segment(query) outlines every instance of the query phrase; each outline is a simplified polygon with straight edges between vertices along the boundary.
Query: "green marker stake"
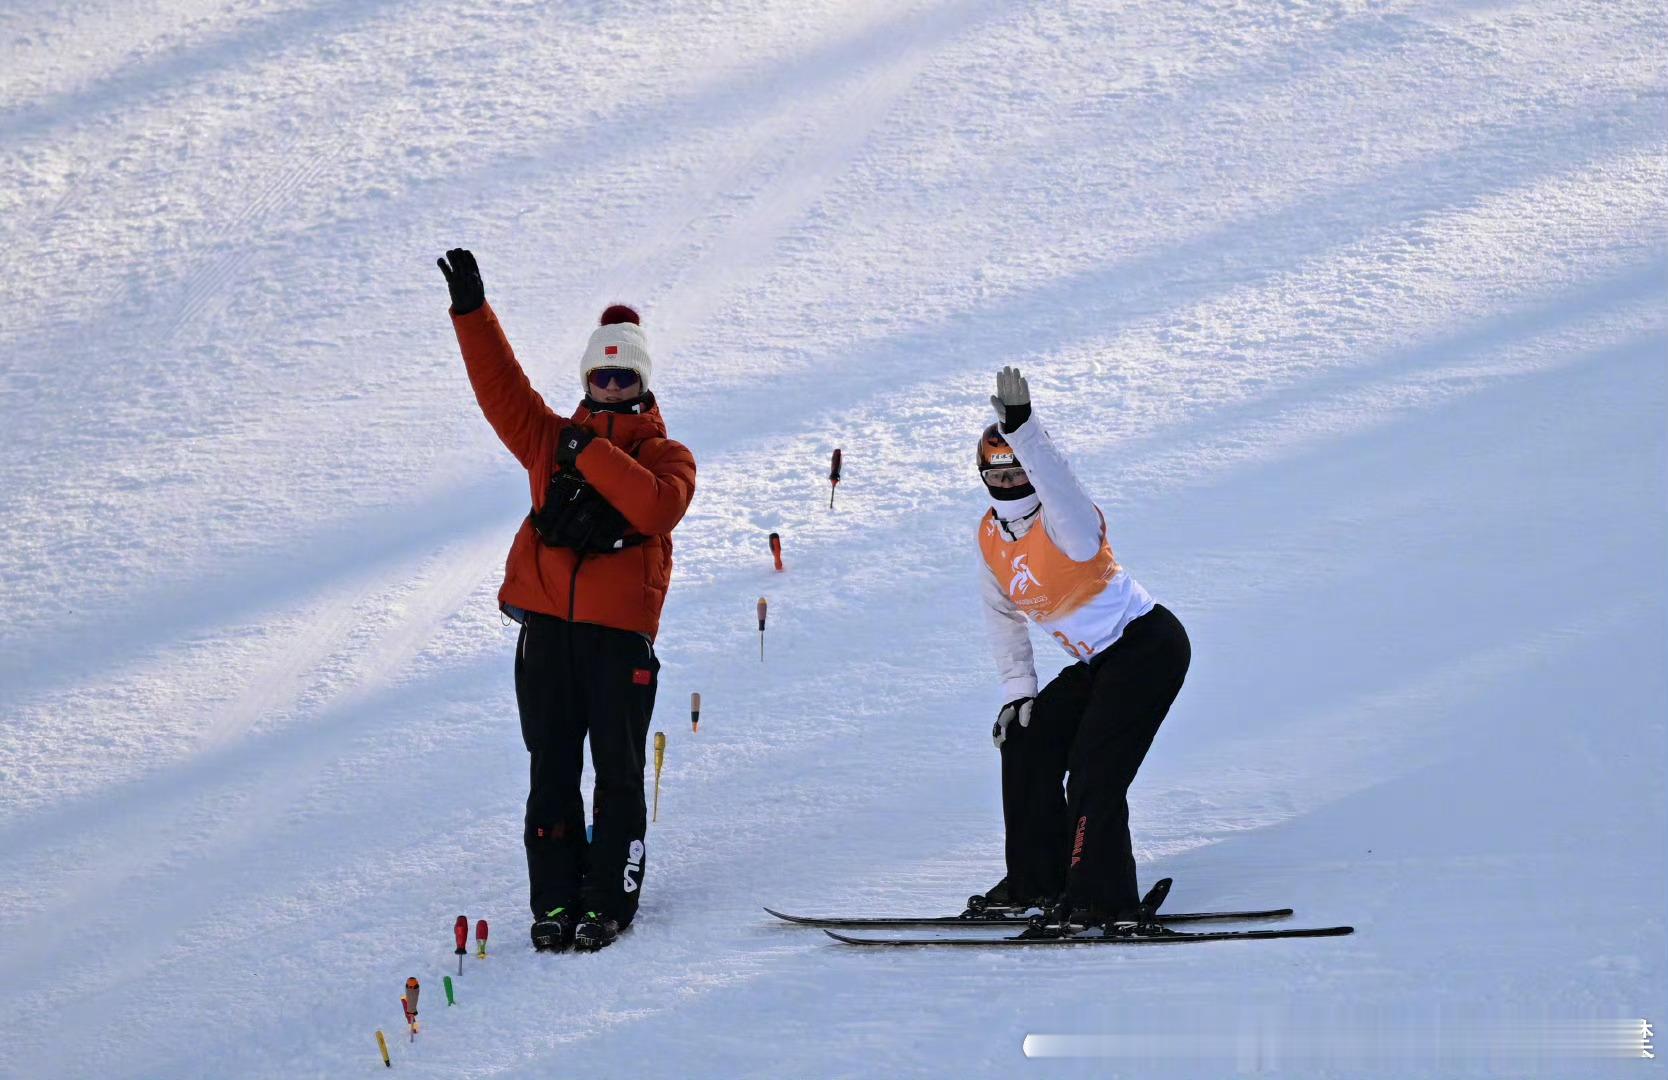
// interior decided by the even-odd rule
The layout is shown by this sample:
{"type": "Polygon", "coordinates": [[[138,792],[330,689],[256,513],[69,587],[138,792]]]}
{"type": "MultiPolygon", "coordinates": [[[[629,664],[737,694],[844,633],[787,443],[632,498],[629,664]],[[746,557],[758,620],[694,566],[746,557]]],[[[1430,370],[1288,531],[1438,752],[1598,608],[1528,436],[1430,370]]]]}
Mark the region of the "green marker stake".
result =
{"type": "Polygon", "coordinates": [[[449,1006],[455,1005],[455,1001],[453,983],[450,975],[444,977],[443,984],[449,1006]]]}

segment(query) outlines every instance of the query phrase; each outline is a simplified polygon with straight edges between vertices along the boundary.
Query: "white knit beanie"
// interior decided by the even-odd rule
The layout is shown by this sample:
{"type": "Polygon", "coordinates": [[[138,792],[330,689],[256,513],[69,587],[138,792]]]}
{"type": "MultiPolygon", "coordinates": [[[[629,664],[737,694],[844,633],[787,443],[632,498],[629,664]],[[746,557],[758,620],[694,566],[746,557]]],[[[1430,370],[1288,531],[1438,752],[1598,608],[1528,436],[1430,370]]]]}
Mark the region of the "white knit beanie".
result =
{"type": "Polygon", "coordinates": [[[648,351],[646,337],[640,325],[632,321],[622,321],[600,326],[592,332],[581,362],[581,383],[584,390],[589,392],[589,374],[597,368],[616,367],[635,371],[640,377],[644,392],[649,389],[652,372],[652,361],[648,351]]]}

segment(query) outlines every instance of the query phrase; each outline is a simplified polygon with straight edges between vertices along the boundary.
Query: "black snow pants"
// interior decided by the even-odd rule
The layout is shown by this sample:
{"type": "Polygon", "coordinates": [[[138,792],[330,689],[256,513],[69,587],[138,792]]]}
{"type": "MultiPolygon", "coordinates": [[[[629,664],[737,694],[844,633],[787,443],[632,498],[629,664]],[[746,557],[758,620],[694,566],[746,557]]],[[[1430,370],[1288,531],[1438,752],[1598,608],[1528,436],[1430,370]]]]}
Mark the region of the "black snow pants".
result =
{"type": "Polygon", "coordinates": [[[647,638],[638,633],[527,612],[517,647],[515,680],[522,732],[530,758],[530,788],[526,804],[525,839],[532,912],[536,918],[557,907],[614,917],[624,928],[636,914],[644,875],[644,843],[647,821],[644,788],[645,752],[660,665],[647,638]],[[588,735],[595,778],[592,801],[593,833],[588,844],[580,786],[583,748],[588,735]]]}
{"type": "Polygon", "coordinates": [[[1012,895],[1025,898],[1064,896],[1074,910],[1087,908],[1110,915],[1126,915],[1138,908],[1139,894],[1128,822],[1127,792],[1186,675],[1192,650],[1184,628],[1170,611],[1160,605],[1128,624],[1120,639],[1090,661],[1067,667],[1038,694],[1028,728],[1011,723],[1001,751],[1008,879],[1012,895]]]}

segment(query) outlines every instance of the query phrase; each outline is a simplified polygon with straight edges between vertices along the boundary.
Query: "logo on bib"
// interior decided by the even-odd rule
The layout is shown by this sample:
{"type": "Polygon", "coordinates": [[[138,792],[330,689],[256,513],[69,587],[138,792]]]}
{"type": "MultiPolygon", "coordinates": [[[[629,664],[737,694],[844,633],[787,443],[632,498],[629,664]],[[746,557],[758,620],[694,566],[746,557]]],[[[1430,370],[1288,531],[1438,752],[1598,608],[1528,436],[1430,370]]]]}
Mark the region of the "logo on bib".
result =
{"type": "Polygon", "coordinates": [[[1013,558],[1012,563],[1014,575],[1010,581],[1008,588],[1009,596],[1022,596],[1029,591],[1032,585],[1042,586],[1027,564],[1028,555],[1021,554],[1013,558]]]}

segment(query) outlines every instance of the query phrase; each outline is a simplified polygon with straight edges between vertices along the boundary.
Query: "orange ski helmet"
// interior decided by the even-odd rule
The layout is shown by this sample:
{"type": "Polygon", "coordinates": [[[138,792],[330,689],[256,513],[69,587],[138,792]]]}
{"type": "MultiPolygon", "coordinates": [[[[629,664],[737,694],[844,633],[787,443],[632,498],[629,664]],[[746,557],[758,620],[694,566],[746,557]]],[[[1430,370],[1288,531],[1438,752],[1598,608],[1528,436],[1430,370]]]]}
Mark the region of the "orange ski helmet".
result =
{"type": "Polygon", "coordinates": [[[1001,432],[998,424],[992,423],[984,429],[979,442],[977,457],[977,466],[981,475],[993,469],[1014,467],[1018,465],[1017,457],[1001,432]]]}
{"type": "Polygon", "coordinates": [[[1028,478],[1022,484],[992,483],[990,474],[1001,471],[1022,472],[1022,467],[1012,447],[1008,443],[997,424],[991,424],[982,433],[978,447],[977,462],[980,475],[991,498],[1000,502],[1013,502],[1035,494],[1035,489],[1028,478]]]}

